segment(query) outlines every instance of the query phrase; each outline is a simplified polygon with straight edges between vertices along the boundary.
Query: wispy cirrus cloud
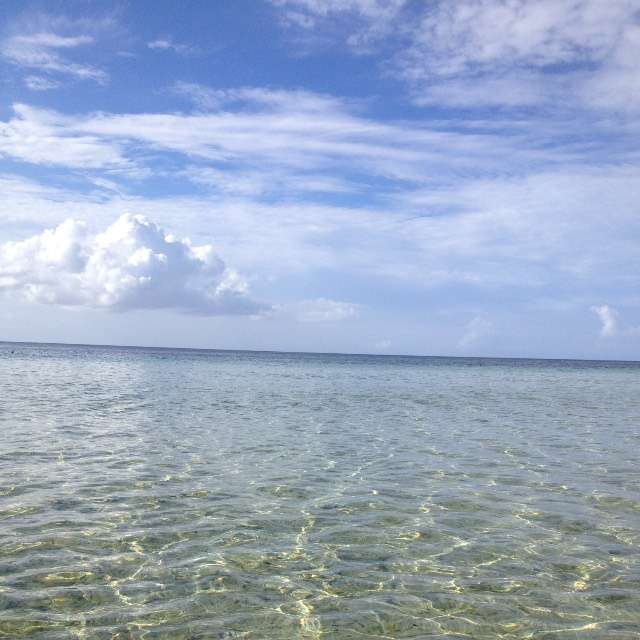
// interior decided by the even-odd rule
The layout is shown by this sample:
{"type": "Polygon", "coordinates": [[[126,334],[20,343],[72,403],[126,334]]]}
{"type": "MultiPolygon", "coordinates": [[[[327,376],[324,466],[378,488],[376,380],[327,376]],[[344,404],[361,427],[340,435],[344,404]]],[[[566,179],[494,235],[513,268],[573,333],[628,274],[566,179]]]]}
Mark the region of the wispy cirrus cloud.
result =
{"type": "Polygon", "coordinates": [[[280,89],[267,87],[251,86],[228,88],[214,88],[197,83],[180,81],[171,85],[171,90],[193,102],[196,106],[206,112],[243,110],[254,113],[260,109],[267,109],[273,111],[289,111],[320,115],[342,110],[348,105],[348,101],[329,94],[325,94],[299,89],[280,89]]]}
{"type": "Polygon", "coordinates": [[[283,9],[286,17],[293,21],[297,21],[304,26],[316,26],[319,20],[333,16],[339,16],[345,14],[350,14],[364,23],[385,20],[395,17],[402,6],[406,4],[406,0],[272,0],[273,4],[283,9]]]}
{"type": "MultiPolygon", "coordinates": [[[[36,70],[42,73],[47,73],[104,83],[108,80],[108,74],[103,70],[83,62],[74,61],[69,55],[71,51],[95,44],[94,36],[84,34],[76,35],[60,35],[51,31],[38,31],[30,33],[13,35],[4,40],[0,46],[0,52],[5,59],[17,67],[36,70]]],[[[39,90],[43,85],[42,79],[37,82],[27,82],[27,86],[39,90]]]]}
{"type": "Polygon", "coordinates": [[[342,36],[353,50],[361,53],[370,52],[371,45],[394,30],[398,31],[398,21],[407,2],[402,0],[272,0],[273,4],[280,9],[283,20],[287,26],[305,30],[305,38],[299,40],[299,44],[306,47],[314,43],[326,44],[329,37],[342,36]]]}
{"type": "Polygon", "coordinates": [[[60,82],[44,76],[30,75],[24,78],[25,85],[32,91],[46,91],[56,89],[62,86],[60,82]]]}
{"type": "Polygon", "coordinates": [[[147,42],[147,47],[151,50],[160,52],[165,51],[171,51],[180,55],[192,55],[198,52],[197,48],[193,46],[175,42],[171,37],[164,37],[162,38],[158,38],[151,41],[147,42]]]}
{"type": "Polygon", "coordinates": [[[455,3],[436,3],[432,11],[425,11],[413,39],[413,59],[436,75],[447,75],[477,70],[493,70],[506,67],[521,66],[542,68],[565,64],[600,61],[608,57],[617,47],[618,39],[638,9],[632,1],[627,0],[606,4],[593,0],[539,0],[532,2],[521,0],[506,3],[495,0],[460,0],[455,3]]]}
{"type": "Polygon", "coordinates": [[[247,283],[215,254],[211,245],[194,246],[187,240],[178,240],[142,216],[123,215],[101,233],[91,234],[83,223],[70,219],[55,228],[20,241],[0,244],[0,291],[18,293],[30,301],[53,305],[98,307],[122,311],[149,308],[173,308],[186,312],[206,315],[253,314],[267,308],[249,298],[247,283]]]}
{"type": "MultiPolygon", "coordinates": [[[[231,181],[235,170],[254,176],[256,172],[277,171],[298,172],[300,185],[306,179],[320,185],[322,175],[330,190],[344,190],[345,173],[352,186],[368,185],[375,176],[380,194],[396,182],[433,184],[447,175],[492,175],[509,166],[510,171],[522,171],[545,165],[582,161],[593,156],[593,146],[588,157],[583,147],[571,143],[571,128],[565,131],[564,144],[556,141],[554,150],[548,149],[557,133],[542,122],[533,136],[530,122],[488,123],[429,122],[419,123],[381,121],[366,117],[358,105],[330,96],[301,91],[284,91],[252,88],[208,92],[206,87],[197,87],[199,104],[207,97],[209,108],[192,112],[116,114],[105,112],[69,116],[20,104],[14,106],[15,117],[2,123],[2,153],[30,162],[75,166],[80,158],[90,167],[138,162],[143,151],[176,153],[207,164],[208,168],[229,171],[231,181]],[[25,133],[39,132],[32,145],[24,145],[25,133]],[[91,149],[92,154],[84,154],[82,148],[91,149]],[[65,143],[54,149],[53,142],[65,143]],[[504,126],[511,128],[506,136],[504,126]]],[[[625,157],[624,139],[620,136],[620,158],[625,157]]]]}
{"type": "Polygon", "coordinates": [[[567,106],[567,96],[574,96],[570,106],[598,106],[616,108],[625,103],[633,108],[640,107],[640,102],[632,89],[610,96],[606,103],[598,98],[602,85],[621,73],[630,81],[634,75],[627,59],[638,48],[634,34],[639,28],[637,4],[630,0],[607,4],[594,0],[546,0],[506,3],[495,0],[464,0],[454,4],[438,3],[435,10],[426,12],[412,36],[411,44],[398,53],[396,61],[401,72],[411,84],[418,101],[436,103],[451,102],[468,106],[500,103],[509,106],[544,104],[561,108],[567,106]]]}
{"type": "Polygon", "coordinates": [[[74,118],[52,111],[37,109],[21,104],[15,104],[14,109],[15,116],[6,122],[0,122],[0,154],[29,163],[43,165],[94,169],[101,168],[130,166],[130,162],[124,157],[122,145],[117,140],[106,140],[100,136],[74,131],[74,118]]]}
{"type": "Polygon", "coordinates": [[[205,166],[192,165],[185,168],[180,174],[193,183],[210,191],[222,195],[258,198],[265,197],[280,197],[284,199],[290,199],[304,195],[337,194],[357,193],[358,188],[345,179],[334,176],[319,175],[313,172],[290,172],[266,167],[262,169],[247,169],[231,171],[205,166]]]}
{"type": "Polygon", "coordinates": [[[499,0],[439,0],[429,3],[394,2],[381,4],[373,0],[337,0],[328,4],[311,0],[275,0],[275,4],[290,24],[330,38],[341,38],[355,53],[392,52],[386,68],[405,80],[417,104],[450,104],[471,108],[485,106],[515,107],[541,105],[563,108],[570,106],[628,111],[640,108],[636,63],[639,51],[640,14],[635,0],[606,3],[596,0],[516,0],[510,3],[499,0]]]}

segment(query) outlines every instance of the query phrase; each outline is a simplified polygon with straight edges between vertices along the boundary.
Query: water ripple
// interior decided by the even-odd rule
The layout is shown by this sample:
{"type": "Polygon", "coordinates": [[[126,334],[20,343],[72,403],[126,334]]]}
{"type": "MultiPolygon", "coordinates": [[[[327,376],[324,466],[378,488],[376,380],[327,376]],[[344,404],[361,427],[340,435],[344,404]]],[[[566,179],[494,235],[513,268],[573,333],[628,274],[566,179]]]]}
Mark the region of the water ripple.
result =
{"type": "Polygon", "coordinates": [[[614,639],[640,638],[640,472],[636,461],[640,436],[640,367],[628,364],[424,359],[145,350],[0,344],[0,637],[55,640],[64,638],[147,639],[333,638],[614,639]]]}

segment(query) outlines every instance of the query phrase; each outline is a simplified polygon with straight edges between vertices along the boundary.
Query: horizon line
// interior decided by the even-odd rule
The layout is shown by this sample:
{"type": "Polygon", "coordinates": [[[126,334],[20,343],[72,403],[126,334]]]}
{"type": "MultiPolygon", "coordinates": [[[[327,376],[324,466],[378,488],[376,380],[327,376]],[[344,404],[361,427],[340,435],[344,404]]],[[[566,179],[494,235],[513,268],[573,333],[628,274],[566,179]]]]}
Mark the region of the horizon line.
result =
{"type": "Polygon", "coordinates": [[[60,342],[0,340],[0,345],[31,345],[73,347],[115,348],[124,349],[151,349],[173,351],[179,350],[188,351],[257,353],[291,355],[359,356],[376,357],[453,359],[467,360],[471,359],[480,360],[519,360],[588,362],[609,363],[640,364],[640,360],[600,359],[586,358],[556,357],[498,356],[488,356],[421,354],[385,353],[306,351],[269,349],[241,349],[206,347],[153,346],[147,345],[88,343],[76,343],[60,342]]]}

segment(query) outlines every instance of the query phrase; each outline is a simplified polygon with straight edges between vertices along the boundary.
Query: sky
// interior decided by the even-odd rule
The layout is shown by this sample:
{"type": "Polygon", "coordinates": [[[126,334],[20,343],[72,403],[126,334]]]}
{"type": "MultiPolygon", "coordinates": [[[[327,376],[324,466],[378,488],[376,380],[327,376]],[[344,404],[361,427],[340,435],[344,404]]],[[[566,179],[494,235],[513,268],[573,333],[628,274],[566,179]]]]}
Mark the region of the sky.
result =
{"type": "Polygon", "coordinates": [[[0,13],[0,340],[335,352],[610,359],[640,359],[640,7],[636,0],[237,0],[230,2],[144,0],[121,2],[3,0],[0,13]]]}

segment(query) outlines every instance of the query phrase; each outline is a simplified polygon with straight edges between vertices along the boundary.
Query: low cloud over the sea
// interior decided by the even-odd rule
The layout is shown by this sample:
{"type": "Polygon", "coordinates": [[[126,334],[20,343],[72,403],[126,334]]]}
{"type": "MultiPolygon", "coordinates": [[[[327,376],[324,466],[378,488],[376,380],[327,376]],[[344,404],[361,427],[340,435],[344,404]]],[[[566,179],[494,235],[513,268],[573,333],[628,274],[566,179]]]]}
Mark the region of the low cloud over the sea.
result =
{"type": "Polygon", "coordinates": [[[0,289],[16,292],[35,302],[68,306],[102,307],[118,310],[153,308],[174,308],[184,312],[206,315],[256,314],[266,307],[249,298],[247,282],[229,267],[215,254],[211,245],[193,246],[189,240],[178,240],[143,216],[124,214],[101,233],[91,234],[84,223],[69,219],[57,227],[23,240],[0,245],[0,289]]]}

